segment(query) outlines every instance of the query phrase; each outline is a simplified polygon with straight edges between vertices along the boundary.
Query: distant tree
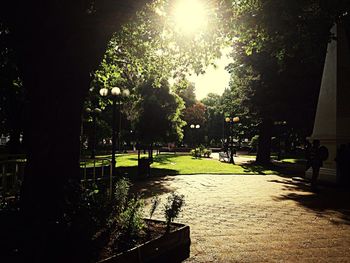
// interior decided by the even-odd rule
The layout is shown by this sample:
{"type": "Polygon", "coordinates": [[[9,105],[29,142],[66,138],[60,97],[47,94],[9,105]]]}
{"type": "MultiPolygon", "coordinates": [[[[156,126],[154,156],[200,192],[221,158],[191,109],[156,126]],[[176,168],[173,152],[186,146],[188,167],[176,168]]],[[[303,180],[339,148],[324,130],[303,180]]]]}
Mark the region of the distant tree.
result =
{"type": "Polygon", "coordinates": [[[184,127],[184,131],[185,135],[184,141],[188,143],[192,143],[195,141],[199,142],[203,142],[202,138],[204,134],[204,126],[207,120],[206,119],[206,109],[204,104],[200,102],[196,102],[195,104],[185,109],[183,119],[188,124],[184,127]],[[195,130],[190,127],[192,124],[195,125],[200,125],[200,129],[199,130],[195,130]],[[198,138],[194,140],[194,132],[198,138]]]}
{"type": "Polygon", "coordinates": [[[329,31],[332,24],[338,19],[340,14],[345,14],[349,9],[349,4],[344,1],[337,1],[333,4],[329,1],[253,1],[249,4],[244,4],[242,8],[235,11],[239,22],[232,26],[234,54],[234,62],[228,68],[232,75],[230,86],[231,91],[240,94],[239,100],[249,108],[249,112],[256,115],[260,122],[260,131],[257,161],[261,163],[268,163],[270,159],[271,139],[274,120],[286,120],[288,124],[306,134],[312,124],[321,76],[326,44],[330,36],[329,31]]]}
{"type": "Polygon", "coordinates": [[[139,87],[137,91],[137,99],[133,108],[132,121],[137,138],[141,143],[151,145],[157,142],[163,142],[180,141],[183,137],[182,128],[185,123],[181,120],[180,115],[183,108],[183,102],[177,95],[170,92],[169,84],[166,80],[162,80],[159,88],[154,82],[154,80],[149,80],[139,87]]]}
{"type": "Polygon", "coordinates": [[[196,102],[195,88],[195,84],[191,82],[190,82],[184,78],[179,80],[173,85],[172,90],[180,97],[182,98],[185,104],[186,108],[189,107],[193,106],[196,102]]]}
{"type": "Polygon", "coordinates": [[[224,116],[221,101],[221,96],[213,93],[209,93],[205,98],[200,101],[205,107],[205,114],[206,122],[203,128],[205,129],[205,133],[207,137],[207,142],[209,143],[213,142],[216,144],[220,144],[223,138],[224,134],[223,135],[224,129],[224,116]]]}

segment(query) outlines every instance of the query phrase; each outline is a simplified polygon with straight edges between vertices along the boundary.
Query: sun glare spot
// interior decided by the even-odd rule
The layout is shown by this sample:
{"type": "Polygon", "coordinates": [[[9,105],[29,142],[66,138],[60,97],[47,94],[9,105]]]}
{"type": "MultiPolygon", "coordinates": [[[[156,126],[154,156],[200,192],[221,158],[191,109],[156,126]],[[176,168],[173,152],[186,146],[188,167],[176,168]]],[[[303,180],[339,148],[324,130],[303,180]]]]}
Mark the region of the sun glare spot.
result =
{"type": "Polygon", "coordinates": [[[205,28],[207,19],[207,11],[204,4],[199,0],[179,0],[174,7],[174,19],[178,30],[186,34],[193,34],[197,33],[204,28],[205,28]]]}

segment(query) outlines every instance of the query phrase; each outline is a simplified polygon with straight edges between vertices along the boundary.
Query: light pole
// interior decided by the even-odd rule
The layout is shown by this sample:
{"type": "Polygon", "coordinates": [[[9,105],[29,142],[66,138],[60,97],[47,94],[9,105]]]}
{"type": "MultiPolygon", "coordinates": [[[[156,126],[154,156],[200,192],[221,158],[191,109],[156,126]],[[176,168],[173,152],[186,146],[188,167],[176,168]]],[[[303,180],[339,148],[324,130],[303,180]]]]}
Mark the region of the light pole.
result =
{"type": "Polygon", "coordinates": [[[86,108],[86,112],[92,116],[93,123],[92,136],[92,145],[91,154],[90,158],[93,159],[96,157],[96,119],[97,115],[101,113],[101,109],[97,108],[93,109],[93,110],[89,108],[86,108]]]}
{"type": "Polygon", "coordinates": [[[233,153],[234,148],[233,141],[233,124],[239,122],[239,117],[227,117],[226,116],[225,121],[229,126],[229,139],[230,157],[230,163],[234,164],[233,153]]]}
{"type": "MultiPolygon", "coordinates": [[[[200,125],[198,124],[191,124],[190,127],[192,130],[196,129],[197,131],[200,127],[200,125]]],[[[199,144],[199,143],[198,142],[198,144],[199,144]]]]}
{"type": "MultiPolygon", "coordinates": [[[[117,124],[116,120],[117,112],[116,106],[118,100],[119,106],[118,108],[119,112],[119,116],[120,114],[120,103],[122,96],[129,96],[130,93],[128,89],[126,89],[121,92],[120,88],[116,87],[111,88],[112,108],[112,162],[112,176],[116,175],[116,160],[115,156],[116,150],[116,141],[119,131],[117,131],[116,124],[117,124]]],[[[99,94],[103,97],[107,97],[108,93],[108,89],[106,88],[101,88],[99,94]]]]}

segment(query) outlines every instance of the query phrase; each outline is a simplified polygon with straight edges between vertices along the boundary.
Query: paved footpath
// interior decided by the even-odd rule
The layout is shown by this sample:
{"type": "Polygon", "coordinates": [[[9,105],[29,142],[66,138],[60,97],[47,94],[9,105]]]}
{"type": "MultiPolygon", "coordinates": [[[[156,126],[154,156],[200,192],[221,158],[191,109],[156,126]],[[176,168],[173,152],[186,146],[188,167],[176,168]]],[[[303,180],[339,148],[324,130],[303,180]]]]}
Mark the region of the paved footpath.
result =
{"type": "MultiPolygon", "coordinates": [[[[349,194],[338,189],[325,187],[321,188],[319,194],[311,193],[308,186],[302,182],[279,176],[243,175],[183,175],[160,178],[154,178],[134,185],[138,190],[143,191],[149,205],[149,197],[153,193],[158,193],[163,200],[170,192],[175,191],[185,195],[186,205],[181,217],[177,221],[190,225],[192,245],[190,258],[186,260],[187,263],[198,262],[350,262],[350,198],[349,194]]],[[[162,213],[159,208],[154,217],[164,219],[162,213]]]]}

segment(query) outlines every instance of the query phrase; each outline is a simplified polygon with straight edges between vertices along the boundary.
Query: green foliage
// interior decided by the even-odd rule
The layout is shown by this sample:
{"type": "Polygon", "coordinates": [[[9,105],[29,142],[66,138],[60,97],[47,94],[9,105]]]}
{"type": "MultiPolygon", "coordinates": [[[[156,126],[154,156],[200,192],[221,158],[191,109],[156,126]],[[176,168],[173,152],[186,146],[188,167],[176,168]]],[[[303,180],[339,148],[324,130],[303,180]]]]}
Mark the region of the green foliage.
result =
{"type": "Polygon", "coordinates": [[[200,158],[201,156],[201,152],[199,148],[194,148],[196,149],[192,149],[190,152],[191,156],[195,157],[196,158],[200,158]]]}
{"type": "Polygon", "coordinates": [[[181,210],[183,206],[185,203],[184,199],[184,195],[180,195],[176,193],[173,193],[167,197],[167,204],[166,202],[164,212],[165,216],[167,225],[166,233],[168,233],[170,230],[170,223],[174,221],[179,215],[179,213],[183,210],[181,210]]]}
{"type": "Polygon", "coordinates": [[[138,197],[133,197],[128,201],[126,206],[124,210],[120,215],[118,221],[118,234],[124,243],[125,242],[128,246],[132,246],[135,244],[136,240],[140,235],[141,231],[144,229],[145,223],[144,225],[143,214],[144,202],[138,197]]]}
{"type": "Polygon", "coordinates": [[[208,137],[207,141],[208,141],[210,146],[216,146],[221,145],[220,141],[222,140],[223,134],[223,126],[224,118],[223,111],[222,96],[213,93],[209,93],[205,98],[201,100],[205,107],[205,117],[207,121],[202,128],[205,130],[205,133],[208,137]]]}
{"type": "Polygon", "coordinates": [[[240,10],[237,17],[241,19],[240,23],[234,26],[235,38],[233,38],[234,62],[227,68],[231,74],[230,91],[235,106],[243,105],[252,114],[259,118],[266,117],[279,120],[286,120],[296,125],[305,126],[312,121],[308,117],[313,115],[322,69],[326,45],[329,38],[329,28],[334,21],[329,20],[322,5],[319,1],[245,1],[242,5],[246,6],[240,10]],[[299,103],[294,103],[296,98],[299,103]],[[246,2],[255,3],[251,5],[246,2]]]}
{"type": "MultiPolygon", "coordinates": [[[[302,137],[310,134],[314,116],[327,43],[331,37],[329,31],[332,24],[341,19],[343,23],[349,24],[348,18],[342,16],[350,10],[350,5],[344,1],[318,1],[314,0],[298,1],[251,0],[241,1],[236,0],[233,12],[231,32],[232,45],[234,52],[232,52],[233,62],[227,68],[231,75],[230,87],[224,96],[227,102],[223,102],[224,105],[233,105],[225,111],[230,114],[239,112],[241,121],[246,119],[244,115],[250,118],[253,122],[247,121],[241,125],[246,127],[242,132],[252,131],[247,138],[257,133],[257,124],[271,122],[271,120],[286,120],[288,124],[288,133],[297,133],[302,137]]],[[[263,153],[267,158],[270,139],[266,139],[259,147],[259,157],[263,153]]],[[[261,135],[259,139],[272,138],[272,134],[261,135]]],[[[265,129],[266,133],[276,132],[265,129]]]]}
{"type": "Polygon", "coordinates": [[[181,140],[183,136],[181,128],[186,124],[181,120],[180,116],[183,105],[181,100],[174,94],[170,93],[168,82],[166,80],[162,80],[160,87],[156,87],[154,82],[152,81],[147,82],[139,88],[137,92],[139,95],[133,109],[134,114],[133,117],[133,121],[137,136],[140,141],[144,143],[165,142],[173,140],[174,141],[181,140]]]}
{"type": "Polygon", "coordinates": [[[183,78],[181,79],[180,79],[173,85],[172,90],[184,101],[186,108],[193,106],[196,102],[195,88],[194,83],[189,82],[187,79],[183,78]]]}
{"type": "Polygon", "coordinates": [[[190,152],[191,156],[195,157],[196,158],[202,158],[200,157],[210,158],[210,156],[212,152],[210,149],[206,149],[203,145],[200,145],[200,146],[196,148],[191,150],[190,152]]]}
{"type": "Polygon", "coordinates": [[[104,193],[98,189],[97,185],[93,184],[90,188],[83,189],[80,206],[79,208],[82,214],[88,215],[89,219],[87,222],[91,226],[88,226],[92,232],[96,232],[100,228],[107,224],[109,216],[112,211],[112,205],[110,201],[104,193]]]}
{"type": "MultiPolygon", "coordinates": [[[[209,27],[190,36],[185,36],[177,31],[173,14],[172,16],[173,5],[172,1],[161,0],[157,0],[145,6],[142,10],[138,12],[136,18],[127,24],[123,26],[121,30],[117,32],[109,44],[107,51],[99,69],[95,74],[95,84],[100,87],[112,87],[117,85],[133,89],[149,79],[154,79],[156,83],[160,84],[161,78],[169,79],[174,76],[182,76],[186,73],[194,72],[199,73],[204,72],[205,66],[209,64],[212,60],[220,55],[219,51],[225,40],[225,36],[219,27],[209,27]]],[[[212,25],[219,25],[220,18],[216,13],[225,5],[214,4],[210,7],[208,17],[212,25]]]]}
{"type": "Polygon", "coordinates": [[[123,107],[122,111],[138,132],[139,138],[147,143],[170,140],[175,141],[181,141],[183,136],[182,128],[185,124],[181,118],[184,108],[183,101],[190,107],[195,101],[194,86],[186,81],[186,75],[204,73],[205,67],[211,63],[213,59],[219,57],[221,47],[227,42],[222,21],[221,11],[226,10],[230,7],[223,2],[207,3],[208,19],[208,27],[191,35],[184,35],[176,30],[176,26],[172,12],[174,5],[172,1],[158,0],[147,5],[137,13],[136,18],[123,26],[113,37],[109,43],[106,53],[98,69],[94,74],[94,78],[91,84],[92,101],[97,100],[103,109],[110,101],[100,99],[98,92],[102,87],[110,88],[116,86],[123,88],[128,88],[131,92],[130,103],[123,107]],[[173,78],[177,83],[173,88],[175,95],[171,98],[163,93],[167,98],[163,97],[164,104],[157,102],[154,106],[150,105],[158,94],[154,91],[152,95],[143,93],[146,86],[150,90],[159,88],[166,92],[168,84],[164,82],[173,78]],[[149,131],[139,130],[143,125],[144,117],[160,107],[162,116],[155,118],[153,123],[164,124],[164,129],[159,125],[154,125],[158,128],[149,131]],[[146,109],[151,111],[146,114],[146,109]],[[170,112],[165,113],[166,109],[170,112]]]}
{"type": "Polygon", "coordinates": [[[126,179],[121,178],[115,183],[114,190],[114,196],[113,201],[114,199],[114,203],[113,205],[115,210],[115,214],[120,214],[126,209],[129,191],[130,189],[130,181],[126,179]]]}
{"type": "Polygon", "coordinates": [[[160,199],[158,195],[154,195],[156,196],[152,197],[151,203],[150,216],[149,215],[150,219],[151,219],[155,211],[159,205],[160,201],[160,199]]]}

